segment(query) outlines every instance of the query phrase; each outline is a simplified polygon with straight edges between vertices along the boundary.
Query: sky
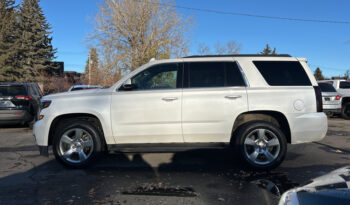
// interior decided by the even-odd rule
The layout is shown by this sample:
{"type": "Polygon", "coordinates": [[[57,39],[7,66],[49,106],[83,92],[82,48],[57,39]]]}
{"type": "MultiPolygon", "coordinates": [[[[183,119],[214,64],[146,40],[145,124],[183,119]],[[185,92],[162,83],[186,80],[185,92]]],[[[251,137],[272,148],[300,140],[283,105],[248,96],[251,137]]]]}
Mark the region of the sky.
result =
{"type": "MultiPolygon", "coordinates": [[[[313,71],[316,67],[320,67],[324,75],[329,77],[344,74],[346,70],[350,68],[350,23],[345,24],[305,22],[270,19],[203,12],[178,8],[178,12],[186,17],[192,17],[194,21],[190,34],[190,54],[197,54],[199,44],[205,44],[214,47],[217,42],[224,43],[228,41],[235,41],[243,46],[240,53],[255,54],[261,51],[267,43],[272,47],[276,47],[278,53],[290,54],[295,57],[306,57],[310,67],[313,71]]],[[[40,4],[48,21],[52,27],[53,46],[57,48],[56,61],[64,61],[66,70],[83,72],[88,55],[90,42],[86,38],[93,30],[94,15],[98,12],[98,4],[102,0],[41,0],[40,4]]],[[[329,0],[264,0],[176,0],[176,5],[201,9],[207,9],[267,16],[338,21],[345,21],[350,22],[350,0],[339,0],[335,1],[329,0]]]]}

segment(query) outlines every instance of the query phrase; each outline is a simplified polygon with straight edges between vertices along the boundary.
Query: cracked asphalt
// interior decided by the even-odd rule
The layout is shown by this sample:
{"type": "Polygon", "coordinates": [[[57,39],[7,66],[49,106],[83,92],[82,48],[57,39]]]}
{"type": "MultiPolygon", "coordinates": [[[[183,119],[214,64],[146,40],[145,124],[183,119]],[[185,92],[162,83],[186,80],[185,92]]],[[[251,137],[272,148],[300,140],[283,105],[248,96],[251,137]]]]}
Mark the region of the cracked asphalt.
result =
{"type": "Polygon", "coordinates": [[[149,154],[128,154],[112,153],[103,157],[100,161],[91,167],[82,170],[66,168],[54,160],[52,152],[48,158],[40,156],[30,129],[23,127],[6,125],[0,128],[0,204],[143,204],[242,204],[278,204],[279,196],[286,190],[303,184],[314,178],[327,173],[333,170],[350,164],[350,121],[343,120],[338,118],[331,118],[329,122],[329,130],[326,138],[318,142],[296,145],[289,145],[286,160],[277,168],[270,172],[256,172],[250,171],[243,165],[238,162],[230,150],[197,150],[175,153],[149,154]]]}

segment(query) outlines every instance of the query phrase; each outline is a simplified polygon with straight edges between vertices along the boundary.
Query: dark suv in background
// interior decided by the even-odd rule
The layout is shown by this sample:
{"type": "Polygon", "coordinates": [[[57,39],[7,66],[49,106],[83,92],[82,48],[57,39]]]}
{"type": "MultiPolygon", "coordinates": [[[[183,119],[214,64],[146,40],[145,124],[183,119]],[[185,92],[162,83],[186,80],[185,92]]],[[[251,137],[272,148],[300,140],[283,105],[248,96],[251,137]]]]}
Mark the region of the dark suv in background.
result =
{"type": "Polygon", "coordinates": [[[40,101],[42,97],[42,93],[39,87],[36,83],[0,83],[0,124],[16,123],[27,124],[30,126],[36,121],[38,114],[40,110],[40,101]]]}

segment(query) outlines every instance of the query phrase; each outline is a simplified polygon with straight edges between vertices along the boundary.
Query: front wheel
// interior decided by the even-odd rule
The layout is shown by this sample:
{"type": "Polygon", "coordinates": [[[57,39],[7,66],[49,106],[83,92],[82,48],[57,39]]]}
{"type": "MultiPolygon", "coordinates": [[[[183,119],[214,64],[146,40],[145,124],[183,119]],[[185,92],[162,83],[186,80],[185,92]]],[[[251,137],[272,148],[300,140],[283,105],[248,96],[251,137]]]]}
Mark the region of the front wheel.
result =
{"type": "Polygon", "coordinates": [[[102,152],[103,147],[101,138],[103,133],[100,133],[98,128],[92,123],[88,121],[78,120],[76,121],[71,121],[60,126],[54,137],[53,145],[53,149],[56,159],[65,165],[69,167],[76,168],[82,168],[87,166],[97,159],[102,152]]]}
{"type": "Polygon", "coordinates": [[[264,170],[268,170],[277,167],[283,160],[286,154],[287,146],[286,138],[282,131],[276,126],[270,123],[262,121],[254,121],[243,125],[239,129],[236,135],[236,149],[241,159],[254,169],[264,170]]]}
{"type": "Polygon", "coordinates": [[[341,113],[343,118],[347,120],[350,120],[350,102],[347,102],[343,104],[342,107],[342,111],[341,113]]]}

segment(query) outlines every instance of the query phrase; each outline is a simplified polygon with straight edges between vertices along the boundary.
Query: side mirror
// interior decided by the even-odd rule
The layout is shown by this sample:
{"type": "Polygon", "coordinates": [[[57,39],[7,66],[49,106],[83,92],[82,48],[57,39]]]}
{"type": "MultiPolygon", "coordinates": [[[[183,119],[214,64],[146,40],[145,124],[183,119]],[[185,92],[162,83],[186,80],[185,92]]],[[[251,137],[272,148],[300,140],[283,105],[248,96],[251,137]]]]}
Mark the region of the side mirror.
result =
{"type": "Polygon", "coordinates": [[[136,85],[131,83],[131,80],[129,79],[127,80],[126,80],[122,86],[120,88],[121,90],[128,91],[132,90],[136,88],[136,85]]]}
{"type": "Polygon", "coordinates": [[[128,91],[133,89],[136,87],[132,84],[123,84],[122,86],[122,90],[128,91]]]}

